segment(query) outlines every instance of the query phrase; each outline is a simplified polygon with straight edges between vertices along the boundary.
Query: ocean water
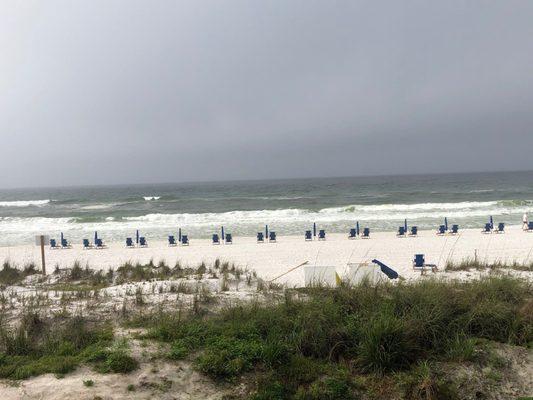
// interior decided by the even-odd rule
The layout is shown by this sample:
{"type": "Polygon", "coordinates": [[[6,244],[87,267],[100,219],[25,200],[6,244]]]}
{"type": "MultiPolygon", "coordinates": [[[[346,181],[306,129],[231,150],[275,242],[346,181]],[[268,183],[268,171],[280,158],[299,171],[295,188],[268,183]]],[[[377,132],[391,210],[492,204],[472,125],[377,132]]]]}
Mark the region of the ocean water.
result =
{"type": "Polygon", "coordinates": [[[435,228],[448,216],[449,223],[457,223],[462,227],[481,227],[491,214],[499,222],[518,225],[524,212],[530,212],[533,219],[533,171],[526,172],[401,176],[359,177],[208,183],[161,184],[0,190],[0,246],[32,243],[34,234],[45,233],[57,238],[62,231],[75,244],[85,237],[90,238],[96,229],[104,240],[122,240],[128,236],[134,236],[136,228],[149,239],[165,240],[168,234],[176,234],[179,227],[191,238],[206,238],[219,230],[221,225],[235,236],[244,235],[253,236],[267,224],[280,235],[301,234],[315,223],[328,232],[346,232],[357,222],[374,230],[396,230],[406,217],[410,225],[417,225],[420,229],[435,228]]]}

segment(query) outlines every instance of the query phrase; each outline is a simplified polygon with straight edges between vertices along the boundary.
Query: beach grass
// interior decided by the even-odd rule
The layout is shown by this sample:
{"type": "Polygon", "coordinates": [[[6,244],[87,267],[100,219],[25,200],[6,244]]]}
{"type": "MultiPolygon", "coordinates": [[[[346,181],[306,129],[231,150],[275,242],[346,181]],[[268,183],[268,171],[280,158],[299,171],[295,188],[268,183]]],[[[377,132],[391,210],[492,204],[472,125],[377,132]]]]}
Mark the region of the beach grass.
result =
{"type": "Polygon", "coordinates": [[[30,263],[25,265],[21,268],[17,268],[17,266],[9,260],[5,260],[2,265],[2,269],[0,271],[0,284],[7,285],[13,285],[19,283],[28,276],[33,275],[38,273],[37,269],[34,263],[30,263]]]}
{"type": "MultiPolygon", "coordinates": [[[[169,267],[162,263],[128,264],[102,274],[77,264],[70,269],[57,271],[58,279],[49,289],[61,291],[66,300],[94,300],[99,287],[117,283],[180,278],[167,286],[168,293],[188,293],[190,302],[186,308],[182,303],[173,308],[146,307],[151,300],[150,293],[159,293],[154,286],[149,293],[131,287],[125,294],[131,298],[127,313],[116,310],[107,321],[92,317],[88,308],[84,316],[73,313],[39,314],[37,309],[47,303],[39,297],[32,301],[19,298],[23,308],[17,320],[0,318],[0,378],[23,379],[46,373],[61,377],[84,363],[100,373],[128,373],[138,368],[143,360],[132,357],[130,349],[131,340],[140,340],[146,346],[153,341],[158,351],[150,356],[168,362],[186,362],[216,382],[243,383],[247,390],[246,399],[357,399],[363,392],[372,398],[391,398],[401,393],[400,398],[449,399],[457,398],[457,387],[441,373],[442,363],[475,364],[487,369],[487,379],[498,383],[505,365],[492,349],[492,343],[526,347],[533,345],[533,289],[529,281],[500,274],[494,274],[468,282],[433,279],[376,284],[365,282],[355,286],[343,283],[338,288],[318,287],[296,289],[273,287],[257,279],[257,296],[246,300],[219,304],[217,297],[201,284],[201,279],[217,276],[221,283],[219,295],[226,296],[224,282],[233,281],[231,290],[236,290],[235,282],[242,279],[244,284],[255,274],[216,259],[214,265],[201,264],[193,268],[179,265],[169,267]],[[137,333],[116,340],[113,331],[134,328],[137,333]]],[[[5,276],[14,276],[9,265],[5,276]]]]}
{"type": "Polygon", "coordinates": [[[198,370],[217,380],[234,381],[244,375],[257,374],[254,398],[295,398],[302,399],[335,398],[355,398],[360,386],[358,376],[403,376],[403,386],[415,380],[422,389],[426,379],[429,391],[447,391],[435,381],[431,365],[437,361],[472,361],[478,348],[484,340],[527,346],[533,341],[532,289],[529,283],[508,277],[490,277],[470,282],[423,281],[415,283],[393,285],[342,287],[336,289],[316,288],[288,293],[282,302],[272,305],[256,303],[228,308],[218,315],[205,317],[159,314],[150,320],[145,338],[170,343],[169,359],[191,358],[198,370]]]}
{"type": "Polygon", "coordinates": [[[80,316],[68,318],[62,321],[41,318],[38,314],[28,311],[23,314],[19,324],[11,328],[3,323],[0,327],[0,378],[23,379],[45,373],[53,373],[57,375],[63,375],[75,369],[80,363],[94,361],[95,354],[103,352],[113,339],[113,330],[109,324],[93,326],[84,318],[80,316]]]}
{"type": "Polygon", "coordinates": [[[483,261],[473,258],[466,258],[458,262],[448,261],[445,266],[445,270],[449,272],[454,271],[484,270],[505,270],[526,271],[533,272],[533,262],[527,263],[520,263],[515,261],[511,263],[507,263],[502,261],[489,262],[483,261]]]}

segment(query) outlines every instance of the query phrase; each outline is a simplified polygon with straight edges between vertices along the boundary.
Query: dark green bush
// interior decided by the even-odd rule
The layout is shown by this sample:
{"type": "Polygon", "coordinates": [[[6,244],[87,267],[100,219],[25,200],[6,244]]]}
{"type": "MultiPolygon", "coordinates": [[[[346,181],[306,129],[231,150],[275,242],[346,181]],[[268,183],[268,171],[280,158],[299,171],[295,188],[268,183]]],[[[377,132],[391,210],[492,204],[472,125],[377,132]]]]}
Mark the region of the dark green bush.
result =
{"type": "Polygon", "coordinates": [[[103,371],[105,372],[124,373],[128,373],[138,368],[139,364],[138,361],[122,351],[114,351],[109,354],[103,365],[103,371]]]}

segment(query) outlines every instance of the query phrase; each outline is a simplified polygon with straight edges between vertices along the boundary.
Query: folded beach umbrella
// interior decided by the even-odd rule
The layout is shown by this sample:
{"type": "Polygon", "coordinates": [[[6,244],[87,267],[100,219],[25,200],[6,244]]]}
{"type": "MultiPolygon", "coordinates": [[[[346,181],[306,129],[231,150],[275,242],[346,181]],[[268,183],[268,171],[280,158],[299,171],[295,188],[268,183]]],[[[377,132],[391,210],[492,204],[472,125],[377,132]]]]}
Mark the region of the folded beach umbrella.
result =
{"type": "Polygon", "coordinates": [[[221,230],[221,237],[223,241],[225,241],[224,228],[222,225],[221,230]]]}
{"type": "Polygon", "coordinates": [[[60,236],[61,238],[61,243],[63,243],[64,236],[62,231],[60,236]]]}
{"type": "Polygon", "coordinates": [[[494,226],[493,222],[493,218],[491,214],[490,219],[490,224],[492,230],[494,226]]]}
{"type": "Polygon", "coordinates": [[[359,237],[360,232],[359,221],[357,221],[356,224],[356,233],[359,237]]]}
{"type": "Polygon", "coordinates": [[[407,224],[407,218],[406,220],[405,218],[404,223],[405,232],[407,232],[408,227],[407,224]]]}
{"type": "Polygon", "coordinates": [[[136,242],[138,245],[139,241],[139,230],[136,230],[136,242]]]}
{"type": "Polygon", "coordinates": [[[179,242],[181,243],[182,235],[182,231],[180,227],[178,231],[179,242]]]}
{"type": "Polygon", "coordinates": [[[265,225],[265,238],[268,238],[268,225],[265,225]]]}
{"type": "Polygon", "coordinates": [[[313,236],[316,237],[316,223],[313,223],[313,236]]]}
{"type": "Polygon", "coordinates": [[[444,220],[445,229],[448,230],[448,221],[446,216],[444,220]]]}
{"type": "Polygon", "coordinates": [[[94,239],[95,244],[98,238],[97,231],[95,231],[94,238],[94,239]]]}

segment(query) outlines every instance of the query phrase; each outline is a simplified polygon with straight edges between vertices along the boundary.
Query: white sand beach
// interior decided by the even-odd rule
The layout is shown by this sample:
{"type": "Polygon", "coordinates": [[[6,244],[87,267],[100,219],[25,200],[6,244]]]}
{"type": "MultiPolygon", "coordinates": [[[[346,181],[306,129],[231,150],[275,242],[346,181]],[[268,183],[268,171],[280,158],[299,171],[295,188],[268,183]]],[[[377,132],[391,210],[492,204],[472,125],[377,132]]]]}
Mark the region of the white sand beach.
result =
{"type": "MultiPolygon", "coordinates": [[[[190,246],[169,247],[165,241],[148,240],[149,247],[128,249],[121,242],[107,243],[108,248],[101,250],[83,250],[81,245],[75,244],[72,249],[58,250],[46,250],[47,270],[50,274],[56,266],[70,267],[77,261],[94,269],[116,268],[126,262],[148,263],[151,259],[156,263],[163,260],[172,267],[177,261],[185,265],[196,265],[203,261],[210,263],[218,258],[255,271],[265,279],[271,279],[299,264],[308,261],[310,265],[335,266],[338,272],[342,272],[348,263],[368,262],[375,258],[390,266],[406,279],[419,277],[420,273],[412,270],[412,260],[415,254],[424,254],[427,263],[436,264],[442,271],[448,261],[458,262],[476,257],[480,262],[528,263],[533,262],[533,233],[523,232],[519,226],[508,226],[504,234],[482,234],[480,229],[461,230],[459,235],[438,236],[434,231],[420,231],[418,237],[397,238],[395,232],[372,232],[370,239],[349,240],[345,234],[327,234],[327,240],[306,242],[302,236],[278,236],[277,243],[257,244],[254,237],[235,237],[232,245],[213,245],[210,240],[190,238],[190,246]]],[[[33,244],[0,248],[0,261],[9,260],[19,266],[32,262],[40,267],[40,249],[33,244]]],[[[303,285],[303,269],[298,269],[280,278],[278,282],[293,285],[303,285]]]]}

